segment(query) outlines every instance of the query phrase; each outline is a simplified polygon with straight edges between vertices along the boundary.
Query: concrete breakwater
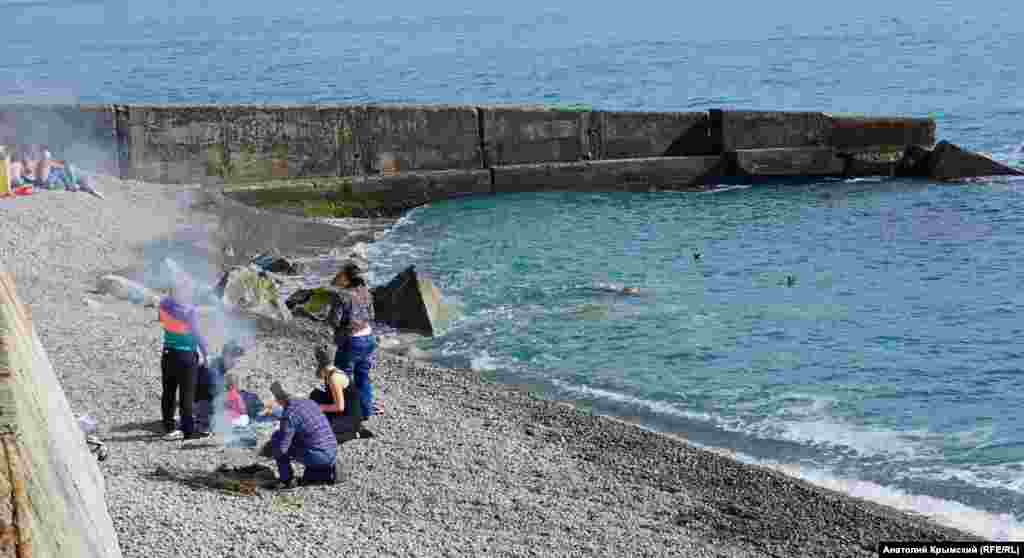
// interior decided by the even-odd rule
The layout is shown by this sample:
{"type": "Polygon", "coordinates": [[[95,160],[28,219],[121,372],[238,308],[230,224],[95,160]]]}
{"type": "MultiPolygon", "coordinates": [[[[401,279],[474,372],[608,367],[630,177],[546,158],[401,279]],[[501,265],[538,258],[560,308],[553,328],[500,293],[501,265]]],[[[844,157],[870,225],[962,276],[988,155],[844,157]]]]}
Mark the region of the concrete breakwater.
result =
{"type": "Polygon", "coordinates": [[[411,206],[435,199],[483,193],[552,189],[614,189],[632,191],[697,188],[724,177],[739,180],[786,176],[857,176],[893,174],[907,147],[928,149],[935,144],[935,122],[928,118],[851,116],[814,112],[719,110],[692,112],[640,112],[523,107],[429,106],[156,106],[0,105],[0,143],[46,143],[53,151],[92,169],[119,177],[165,183],[199,183],[247,191],[242,185],[279,181],[277,188],[287,188],[287,180],[347,178],[353,193],[370,195],[385,207],[411,206]]]}

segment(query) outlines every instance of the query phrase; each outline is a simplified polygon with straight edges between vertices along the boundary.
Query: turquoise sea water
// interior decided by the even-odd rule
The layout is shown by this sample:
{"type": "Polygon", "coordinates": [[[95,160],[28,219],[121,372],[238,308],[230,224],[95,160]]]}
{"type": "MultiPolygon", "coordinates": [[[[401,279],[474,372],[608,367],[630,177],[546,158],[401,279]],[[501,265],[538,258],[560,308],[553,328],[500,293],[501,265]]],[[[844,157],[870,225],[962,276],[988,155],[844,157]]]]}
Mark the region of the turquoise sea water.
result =
{"type": "MultiPolygon", "coordinates": [[[[530,194],[451,201],[415,210],[373,249],[375,279],[384,280],[409,262],[429,271],[459,313],[446,332],[425,346],[442,363],[469,366],[611,413],[852,493],[931,515],[994,538],[1024,538],[1024,423],[1016,416],[1024,393],[1024,349],[1018,264],[1024,255],[1023,183],[1010,180],[943,185],[926,182],[860,180],[734,188],[703,194],[530,194]],[[606,283],[638,286],[640,296],[620,296],[592,287],[606,283]]],[[[554,6],[534,0],[491,6],[459,0],[362,5],[315,0],[298,6],[272,2],[111,2],[0,0],[4,47],[0,62],[0,101],[159,103],[313,103],[377,102],[586,104],[611,109],[701,110],[714,107],[807,110],[936,116],[939,136],[1017,165],[1024,159],[1024,102],[1020,45],[1024,43],[1024,5],[1008,2],[904,2],[721,4],[712,9],[643,1],[603,8],[573,0],[554,6]]]]}

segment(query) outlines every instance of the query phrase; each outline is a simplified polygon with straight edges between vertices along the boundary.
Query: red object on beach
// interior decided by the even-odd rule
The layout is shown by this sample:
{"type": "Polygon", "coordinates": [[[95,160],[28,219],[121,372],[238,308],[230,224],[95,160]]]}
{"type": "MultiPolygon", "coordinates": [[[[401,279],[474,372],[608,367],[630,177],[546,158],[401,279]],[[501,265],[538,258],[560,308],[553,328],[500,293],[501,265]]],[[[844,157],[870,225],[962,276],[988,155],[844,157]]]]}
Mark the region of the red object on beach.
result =
{"type": "Polygon", "coordinates": [[[33,194],[33,186],[24,186],[22,187],[18,187],[13,190],[14,194],[20,196],[25,196],[33,194]]]}

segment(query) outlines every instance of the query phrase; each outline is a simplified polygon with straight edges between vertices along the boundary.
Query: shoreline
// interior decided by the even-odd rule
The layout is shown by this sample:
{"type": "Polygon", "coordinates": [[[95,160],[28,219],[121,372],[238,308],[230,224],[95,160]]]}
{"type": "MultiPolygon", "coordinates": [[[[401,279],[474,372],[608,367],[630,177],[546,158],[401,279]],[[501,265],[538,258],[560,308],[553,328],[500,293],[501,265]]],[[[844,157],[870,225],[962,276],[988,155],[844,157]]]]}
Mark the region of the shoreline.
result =
{"type": "MultiPolygon", "coordinates": [[[[344,443],[339,453],[351,474],[345,484],[300,490],[287,498],[262,492],[251,501],[152,475],[157,466],[196,475],[225,463],[240,465],[262,462],[251,450],[226,449],[217,442],[180,444],[160,441],[152,431],[159,418],[159,333],[153,310],[89,293],[95,274],[140,266],[138,247],[150,245],[189,220],[193,199],[170,211],[168,200],[180,200],[182,188],[103,178],[99,184],[106,201],[53,192],[10,202],[10,227],[28,229],[0,252],[11,271],[75,413],[96,417],[112,457],[101,465],[107,484],[108,504],[126,556],[222,556],[231,552],[246,555],[321,555],[326,546],[359,555],[646,555],[749,556],[796,555],[873,556],[880,540],[966,540],[978,537],[881,505],[828,490],[761,466],[750,465],[621,420],[589,414],[566,403],[545,400],[514,386],[497,384],[476,371],[445,369],[382,352],[373,380],[386,414],[368,422],[377,438],[344,443]]],[[[243,385],[267,400],[269,383],[277,379],[300,394],[314,387],[312,346],[329,338],[324,326],[298,319],[287,325],[257,318],[246,324],[259,343],[238,366],[243,385]]],[[[348,237],[339,233],[331,241],[336,247],[348,237]]],[[[327,242],[318,231],[304,238],[327,242]]],[[[264,235],[281,239],[280,229],[264,235]]],[[[215,351],[223,340],[212,335],[215,351]]]]}

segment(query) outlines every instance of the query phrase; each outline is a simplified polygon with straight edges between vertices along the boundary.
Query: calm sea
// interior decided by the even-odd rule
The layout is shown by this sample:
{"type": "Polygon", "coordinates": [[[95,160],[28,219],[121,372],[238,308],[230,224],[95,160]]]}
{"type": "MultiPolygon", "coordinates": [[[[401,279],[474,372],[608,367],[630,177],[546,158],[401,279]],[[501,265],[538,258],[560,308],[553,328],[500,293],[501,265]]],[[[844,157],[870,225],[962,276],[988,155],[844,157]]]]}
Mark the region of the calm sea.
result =
{"type": "MultiPolygon", "coordinates": [[[[502,380],[530,385],[604,413],[635,417],[644,424],[846,492],[926,514],[993,538],[1024,539],[1024,422],[1017,416],[1024,394],[1024,298],[1018,266],[1024,256],[1024,183],[1006,180],[949,186],[924,182],[859,180],[718,190],[707,194],[530,194],[439,203],[414,211],[372,249],[378,281],[412,262],[431,273],[458,313],[443,335],[422,345],[443,363],[482,369],[502,380]],[[600,290],[603,284],[638,286],[640,296],[622,296],[600,290]]],[[[935,116],[941,137],[1021,165],[1024,136],[1024,3],[985,0],[969,3],[906,1],[731,3],[699,8],[642,0],[625,5],[524,0],[507,5],[453,0],[380,4],[310,1],[297,5],[270,1],[169,2],[0,0],[0,100],[103,103],[586,103],[608,109],[700,110],[715,107],[813,110],[935,116]]]]}

